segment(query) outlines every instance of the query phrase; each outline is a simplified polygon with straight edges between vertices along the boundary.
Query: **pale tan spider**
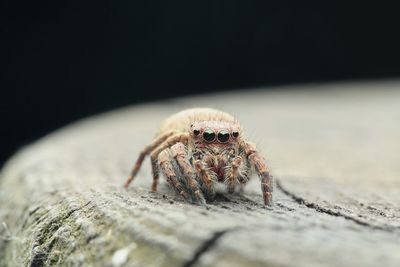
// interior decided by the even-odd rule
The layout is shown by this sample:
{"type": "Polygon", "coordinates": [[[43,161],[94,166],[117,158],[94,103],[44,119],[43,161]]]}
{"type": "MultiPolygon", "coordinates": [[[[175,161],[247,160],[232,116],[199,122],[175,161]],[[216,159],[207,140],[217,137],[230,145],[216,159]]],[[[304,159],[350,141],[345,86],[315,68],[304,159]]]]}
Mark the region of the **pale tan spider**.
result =
{"type": "Polygon", "coordinates": [[[206,200],[213,200],[215,195],[215,185],[219,183],[227,186],[228,193],[234,193],[236,186],[242,191],[244,186],[251,178],[253,168],[261,178],[261,188],[265,205],[271,205],[273,184],[272,178],[262,156],[258,152],[254,145],[243,138],[240,125],[234,117],[224,112],[208,108],[197,108],[184,110],[169,117],[164,123],[152,143],[142,150],[130,175],[125,184],[126,189],[138,172],[145,157],[150,154],[153,176],[152,191],[157,191],[160,168],[166,177],[168,183],[184,198],[204,205],[206,200]]]}

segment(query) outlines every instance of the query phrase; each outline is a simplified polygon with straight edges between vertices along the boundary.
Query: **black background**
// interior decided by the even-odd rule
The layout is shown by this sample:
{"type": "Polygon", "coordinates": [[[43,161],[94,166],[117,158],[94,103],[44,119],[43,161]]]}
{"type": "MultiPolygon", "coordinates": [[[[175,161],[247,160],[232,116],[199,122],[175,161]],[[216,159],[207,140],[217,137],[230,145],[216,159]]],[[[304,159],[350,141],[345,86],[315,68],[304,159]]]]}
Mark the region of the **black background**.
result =
{"type": "Polygon", "coordinates": [[[0,164],[18,148],[73,120],[102,111],[124,105],[176,96],[213,91],[293,83],[360,79],[391,78],[400,76],[399,58],[399,20],[398,9],[378,1],[373,3],[349,1],[343,3],[334,1],[163,1],[88,1],[73,2],[49,1],[9,1],[1,4],[1,112],[2,116],[0,164]]]}

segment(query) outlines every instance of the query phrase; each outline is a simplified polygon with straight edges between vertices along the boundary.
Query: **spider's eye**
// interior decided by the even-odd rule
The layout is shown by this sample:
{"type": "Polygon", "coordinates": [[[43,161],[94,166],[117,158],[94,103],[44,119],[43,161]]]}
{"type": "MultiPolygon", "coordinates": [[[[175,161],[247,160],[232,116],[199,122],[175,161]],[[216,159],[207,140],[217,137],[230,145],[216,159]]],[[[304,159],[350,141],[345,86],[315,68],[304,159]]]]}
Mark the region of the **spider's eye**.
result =
{"type": "Polygon", "coordinates": [[[216,136],[216,134],[210,129],[205,129],[203,133],[203,137],[205,141],[210,142],[214,141],[216,136]]]}
{"type": "Polygon", "coordinates": [[[233,137],[237,138],[239,136],[239,132],[234,132],[232,133],[233,137]]]}
{"type": "Polygon", "coordinates": [[[200,131],[196,129],[196,130],[193,131],[193,133],[196,137],[197,136],[200,134],[200,131]]]}
{"type": "Polygon", "coordinates": [[[229,132],[228,132],[224,130],[223,130],[219,132],[218,135],[218,141],[222,143],[226,143],[229,139],[229,132]]]}

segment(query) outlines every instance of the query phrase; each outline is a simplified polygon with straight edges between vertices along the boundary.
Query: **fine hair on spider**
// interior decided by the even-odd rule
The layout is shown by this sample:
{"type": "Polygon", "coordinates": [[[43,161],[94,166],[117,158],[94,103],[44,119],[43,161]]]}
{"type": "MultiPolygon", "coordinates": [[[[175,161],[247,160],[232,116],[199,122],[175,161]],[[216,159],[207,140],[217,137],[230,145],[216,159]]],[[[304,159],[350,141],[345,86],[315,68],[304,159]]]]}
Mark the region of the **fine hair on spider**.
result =
{"type": "Polygon", "coordinates": [[[260,178],[264,205],[272,205],[273,179],[263,157],[257,150],[255,145],[243,137],[240,123],[230,114],[210,108],[195,108],[181,111],[167,118],[160,128],[152,142],[141,151],[129,177],[125,183],[126,189],[137,174],[146,156],[150,155],[153,176],[152,191],[157,191],[160,169],[169,185],[184,199],[200,204],[206,204],[206,200],[212,201],[215,197],[217,184],[222,184],[226,186],[228,193],[233,193],[237,187],[241,192],[250,179],[254,170],[260,178]]]}

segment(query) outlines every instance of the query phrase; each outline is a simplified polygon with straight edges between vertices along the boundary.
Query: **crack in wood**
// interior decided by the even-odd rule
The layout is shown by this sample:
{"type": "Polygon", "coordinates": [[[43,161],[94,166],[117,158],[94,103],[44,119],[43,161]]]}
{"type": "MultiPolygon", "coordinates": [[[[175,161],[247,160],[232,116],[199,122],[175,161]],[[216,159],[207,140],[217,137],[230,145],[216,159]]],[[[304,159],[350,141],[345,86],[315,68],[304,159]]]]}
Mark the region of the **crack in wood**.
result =
{"type": "Polygon", "coordinates": [[[380,230],[388,232],[393,232],[397,229],[395,227],[387,226],[388,225],[384,226],[375,225],[345,214],[322,206],[316,203],[307,201],[307,200],[287,190],[277,178],[276,181],[276,187],[283,193],[288,196],[292,199],[297,203],[311,209],[313,209],[318,212],[330,215],[330,216],[341,217],[345,219],[353,222],[359,225],[367,227],[376,230],[380,230]]]}
{"type": "Polygon", "coordinates": [[[224,229],[226,230],[217,231],[207,240],[197,249],[192,257],[181,266],[184,267],[191,267],[193,266],[199,261],[200,257],[206,253],[215,246],[216,242],[225,234],[230,231],[232,231],[232,229],[224,229]]]}

